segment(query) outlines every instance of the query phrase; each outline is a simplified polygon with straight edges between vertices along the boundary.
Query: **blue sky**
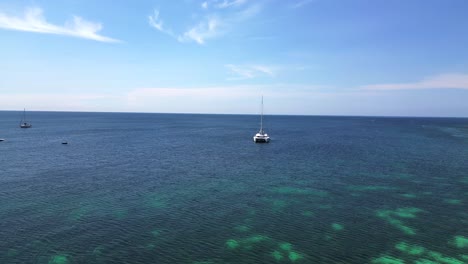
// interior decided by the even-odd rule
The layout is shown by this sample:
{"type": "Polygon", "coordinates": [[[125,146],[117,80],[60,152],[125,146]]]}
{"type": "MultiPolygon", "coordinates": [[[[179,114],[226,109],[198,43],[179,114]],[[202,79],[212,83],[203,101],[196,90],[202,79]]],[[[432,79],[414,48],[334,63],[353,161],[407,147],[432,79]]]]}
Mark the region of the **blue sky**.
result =
{"type": "Polygon", "coordinates": [[[231,113],[258,114],[260,95],[265,95],[265,112],[269,114],[438,116],[468,116],[468,2],[464,0],[247,0],[114,1],[75,0],[3,0],[0,4],[0,109],[15,110],[25,108],[33,110],[100,111],[197,113],[231,113]]]}

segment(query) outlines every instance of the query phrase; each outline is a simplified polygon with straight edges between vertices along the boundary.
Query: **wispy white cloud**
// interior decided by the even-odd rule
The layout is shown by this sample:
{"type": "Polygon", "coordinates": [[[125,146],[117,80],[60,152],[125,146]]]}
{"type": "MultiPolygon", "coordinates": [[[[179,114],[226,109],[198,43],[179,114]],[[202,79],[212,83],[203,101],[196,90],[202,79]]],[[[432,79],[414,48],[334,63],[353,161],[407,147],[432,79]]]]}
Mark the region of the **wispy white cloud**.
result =
{"type": "Polygon", "coordinates": [[[232,80],[236,80],[251,79],[257,77],[264,76],[275,77],[277,69],[277,68],[273,66],[259,65],[238,65],[228,64],[224,66],[230,71],[230,72],[232,76],[227,79],[232,80]]]}
{"type": "Polygon", "coordinates": [[[255,72],[248,68],[238,66],[230,64],[224,66],[227,68],[228,68],[231,73],[235,75],[235,77],[231,77],[228,79],[233,80],[246,79],[250,79],[255,77],[255,72]]]}
{"type": "Polygon", "coordinates": [[[161,32],[169,35],[173,37],[176,37],[174,33],[169,29],[164,27],[163,22],[159,17],[160,13],[158,9],[155,9],[153,15],[148,16],[148,19],[149,25],[161,32]]]}
{"type": "MultiPolygon", "coordinates": [[[[210,12],[202,17],[198,22],[191,26],[184,32],[180,34],[176,34],[164,26],[158,10],[155,10],[154,14],[149,17],[149,24],[161,32],[169,35],[181,42],[194,42],[201,45],[205,44],[207,40],[216,38],[224,35],[231,30],[237,25],[254,16],[261,11],[261,5],[257,3],[245,7],[239,10],[226,12],[221,12],[222,14],[215,12],[210,12]]],[[[218,3],[218,8],[222,8],[221,6],[226,6],[224,8],[241,5],[247,2],[246,0],[237,0],[233,1],[223,1],[222,3],[218,3]]],[[[202,2],[202,8],[209,6],[209,2],[202,2]]]]}
{"type": "Polygon", "coordinates": [[[159,18],[159,10],[155,9],[154,12],[154,14],[149,16],[148,19],[150,25],[160,31],[163,31],[163,23],[159,18]]]}
{"type": "Polygon", "coordinates": [[[185,32],[180,36],[178,38],[179,41],[184,42],[194,41],[199,44],[205,44],[206,40],[215,38],[223,35],[230,31],[235,26],[256,15],[260,10],[260,5],[252,5],[241,10],[224,16],[221,16],[212,14],[208,15],[200,22],[196,25],[192,27],[185,32]]]}
{"type": "Polygon", "coordinates": [[[217,4],[216,3],[216,7],[221,8],[227,8],[236,6],[240,6],[248,2],[246,1],[248,0],[236,0],[228,1],[230,0],[225,0],[221,2],[217,4]]]}
{"type": "Polygon", "coordinates": [[[361,89],[368,90],[392,90],[427,89],[468,89],[468,74],[451,73],[447,74],[443,74],[429,77],[424,79],[420,81],[409,83],[393,83],[379,84],[365,85],[360,87],[361,89]]]}
{"type": "Polygon", "coordinates": [[[44,16],[42,9],[35,7],[33,8],[27,8],[23,17],[10,15],[0,12],[0,28],[11,30],[23,31],[39,33],[62,35],[77,37],[103,42],[119,42],[119,40],[103,36],[97,33],[102,30],[102,25],[99,23],[89,22],[78,16],[73,16],[73,19],[65,24],[64,26],[60,26],[49,23],[44,16]]]}
{"type": "Polygon", "coordinates": [[[301,0],[291,5],[290,7],[294,9],[300,8],[311,3],[317,1],[315,0],[301,0]]]}
{"type": "Polygon", "coordinates": [[[214,17],[210,17],[190,29],[177,38],[181,42],[194,41],[200,44],[204,44],[207,40],[215,37],[222,33],[220,31],[221,22],[218,18],[214,17]]]}
{"type": "Polygon", "coordinates": [[[201,6],[203,9],[208,9],[209,5],[210,4],[206,1],[202,3],[201,6]]]}

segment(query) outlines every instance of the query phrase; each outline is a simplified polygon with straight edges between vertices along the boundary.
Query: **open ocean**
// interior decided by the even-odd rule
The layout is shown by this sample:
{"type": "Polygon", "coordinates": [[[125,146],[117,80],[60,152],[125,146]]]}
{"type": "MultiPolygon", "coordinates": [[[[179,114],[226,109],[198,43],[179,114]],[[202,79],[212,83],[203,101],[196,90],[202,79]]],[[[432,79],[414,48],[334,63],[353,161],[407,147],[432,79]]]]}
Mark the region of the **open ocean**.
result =
{"type": "Polygon", "coordinates": [[[270,144],[253,144],[252,137],[259,129],[259,116],[231,115],[27,112],[33,128],[19,129],[22,112],[2,111],[0,115],[0,149],[0,263],[62,264],[67,263],[171,263],[206,264],[233,263],[290,263],[393,264],[404,263],[427,264],[434,263],[457,264],[468,263],[468,119],[432,118],[333,117],[305,116],[265,116],[265,129],[272,139],[270,144]],[[65,139],[69,145],[60,144],[65,139]]]}

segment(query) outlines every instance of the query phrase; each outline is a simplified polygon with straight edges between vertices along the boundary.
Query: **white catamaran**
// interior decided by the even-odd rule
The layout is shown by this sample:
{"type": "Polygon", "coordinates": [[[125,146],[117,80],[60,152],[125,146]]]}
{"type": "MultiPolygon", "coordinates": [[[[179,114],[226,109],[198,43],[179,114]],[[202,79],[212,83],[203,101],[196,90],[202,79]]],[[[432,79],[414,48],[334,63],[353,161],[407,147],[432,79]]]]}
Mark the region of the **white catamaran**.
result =
{"type": "Polygon", "coordinates": [[[32,126],[31,124],[26,121],[26,113],[24,108],[23,116],[22,119],[20,123],[20,128],[31,128],[32,126]]]}
{"type": "Polygon", "coordinates": [[[263,129],[263,97],[262,95],[261,108],[261,118],[260,129],[258,133],[253,137],[253,141],[256,143],[267,143],[270,141],[270,137],[268,135],[263,129]]]}

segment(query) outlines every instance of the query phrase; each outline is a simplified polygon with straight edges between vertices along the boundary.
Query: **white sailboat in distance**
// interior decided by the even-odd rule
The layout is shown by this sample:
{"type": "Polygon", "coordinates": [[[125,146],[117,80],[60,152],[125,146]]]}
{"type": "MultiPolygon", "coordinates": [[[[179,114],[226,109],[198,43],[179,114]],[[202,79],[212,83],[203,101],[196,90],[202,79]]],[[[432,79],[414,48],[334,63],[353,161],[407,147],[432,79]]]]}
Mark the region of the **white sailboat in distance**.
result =
{"type": "Polygon", "coordinates": [[[31,124],[26,121],[26,113],[24,108],[23,115],[22,119],[20,123],[20,128],[31,128],[32,126],[31,124]]]}
{"type": "Polygon", "coordinates": [[[270,141],[270,137],[268,135],[263,129],[263,97],[262,95],[261,106],[261,116],[260,129],[258,133],[257,132],[253,138],[253,141],[256,143],[267,143],[270,141]]]}

